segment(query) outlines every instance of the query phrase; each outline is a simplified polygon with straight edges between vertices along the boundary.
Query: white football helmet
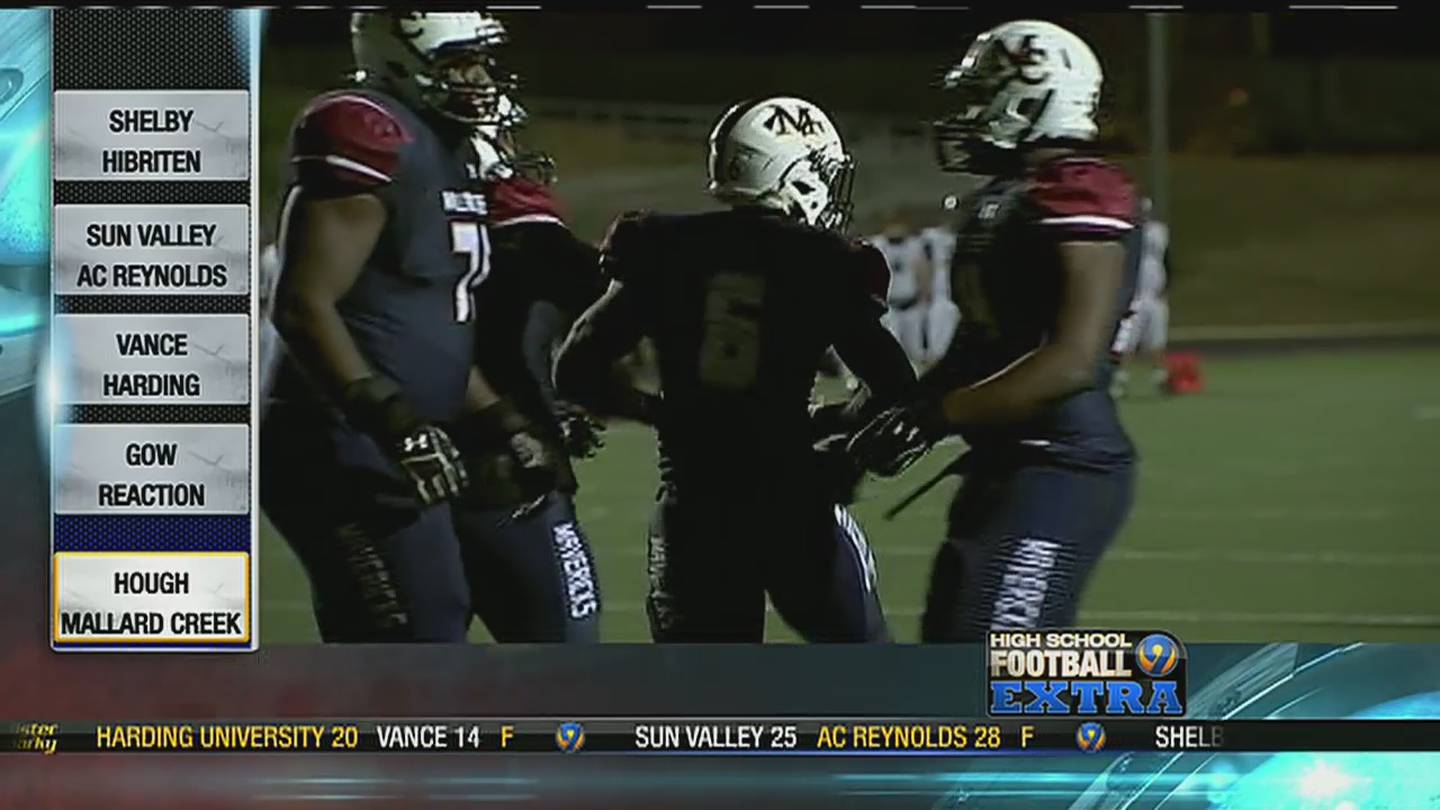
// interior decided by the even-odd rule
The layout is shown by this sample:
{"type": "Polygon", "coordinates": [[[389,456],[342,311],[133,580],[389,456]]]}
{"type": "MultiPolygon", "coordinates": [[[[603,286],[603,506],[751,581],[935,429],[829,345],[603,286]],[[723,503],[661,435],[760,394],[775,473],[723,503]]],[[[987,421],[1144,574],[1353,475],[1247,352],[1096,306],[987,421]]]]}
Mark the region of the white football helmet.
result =
{"type": "Polygon", "coordinates": [[[839,135],[830,118],[814,104],[795,97],[774,97],[740,103],[727,110],[710,134],[708,169],[710,194],[729,205],[761,205],[779,209],[812,225],[831,230],[843,230],[850,220],[853,159],[845,151],[839,135]]]}
{"type": "Polygon", "coordinates": [[[949,68],[943,79],[943,88],[958,96],[959,112],[934,123],[936,154],[942,170],[967,171],[975,168],[977,154],[1011,153],[1025,144],[1040,141],[1093,140],[1098,132],[1096,114],[1103,78],[1100,63],[1090,47],[1078,36],[1057,25],[1045,21],[1023,20],[1004,23],[979,35],[960,63],[949,68]]]}
{"type": "Polygon", "coordinates": [[[497,51],[509,41],[505,27],[496,17],[478,12],[375,11],[353,13],[351,20],[352,46],[360,80],[386,90],[409,104],[435,112],[470,126],[510,126],[515,107],[501,103],[515,92],[518,81],[514,75],[503,70],[497,58],[497,51]]]}

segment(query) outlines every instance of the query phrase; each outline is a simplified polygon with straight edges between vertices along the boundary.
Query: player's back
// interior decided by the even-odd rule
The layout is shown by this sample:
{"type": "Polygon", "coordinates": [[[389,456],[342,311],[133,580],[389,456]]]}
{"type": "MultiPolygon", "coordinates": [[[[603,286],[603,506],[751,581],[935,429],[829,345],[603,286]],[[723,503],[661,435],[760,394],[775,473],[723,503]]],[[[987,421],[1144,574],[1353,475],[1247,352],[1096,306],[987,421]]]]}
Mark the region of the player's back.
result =
{"type": "Polygon", "coordinates": [[[622,218],[611,233],[604,256],[605,267],[638,299],[643,332],[655,341],[663,400],[657,427],[660,435],[662,475],[669,484],[683,487],[692,483],[731,490],[766,486],[806,474],[812,461],[808,406],[821,356],[853,318],[878,317],[885,270],[878,255],[835,234],[798,223],[768,209],[758,207],[691,215],[622,218]]]}

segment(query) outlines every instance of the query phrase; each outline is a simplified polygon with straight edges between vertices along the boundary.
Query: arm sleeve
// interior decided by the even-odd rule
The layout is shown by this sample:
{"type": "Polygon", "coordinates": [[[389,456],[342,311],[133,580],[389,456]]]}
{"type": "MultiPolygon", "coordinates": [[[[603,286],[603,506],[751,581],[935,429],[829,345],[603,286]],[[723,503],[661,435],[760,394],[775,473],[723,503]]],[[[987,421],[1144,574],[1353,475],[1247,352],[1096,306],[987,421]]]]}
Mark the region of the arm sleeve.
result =
{"type": "Polygon", "coordinates": [[[632,410],[625,401],[637,396],[637,392],[616,390],[611,370],[616,361],[634,348],[642,336],[639,314],[630,289],[618,282],[612,282],[606,293],[577,320],[555,360],[554,378],[556,395],[564,400],[579,404],[596,413],[609,414],[624,414],[632,410]]]}
{"type": "Polygon", "coordinates": [[[1034,210],[1035,222],[1054,242],[1077,241],[1116,241],[1136,228],[1136,201],[1133,186],[1120,169],[1104,161],[1088,158],[1073,158],[1055,161],[1040,167],[1027,190],[1027,200],[1034,210]]]}
{"type": "Polygon", "coordinates": [[[903,349],[879,320],[886,310],[884,299],[889,273],[883,255],[873,247],[857,243],[852,245],[847,257],[851,275],[846,288],[847,300],[841,310],[843,319],[834,341],[834,348],[846,365],[865,383],[871,394],[870,401],[875,408],[887,407],[907,397],[913,390],[916,380],[914,371],[903,349]]]}
{"type": "Polygon", "coordinates": [[[561,223],[536,221],[515,224],[493,229],[491,233],[496,266],[503,262],[512,262],[518,265],[533,299],[547,301],[559,308],[568,321],[577,317],[604,292],[605,283],[599,271],[599,249],[582,240],[561,223]]]}
{"type": "Polygon", "coordinates": [[[298,184],[313,193],[337,196],[372,192],[393,182],[399,170],[403,148],[411,139],[397,119],[379,103],[357,94],[337,94],[318,99],[302,112],[293,133],[291,161],[298,184]]]}
{"type": "Polygon", "coordinates": [[[555,383],[558,396],[599,413],[623,414],[632,409],[632,401],[640,396],[633,390],[618,390],[610,373],[614,362],[634,348],[644,334],[642,307],[637,299],[641,292],[652,246],[648,245],[646,216],[638,213],[622,214],[609,228],[599,256],[600,272],[609,287],[576,321],[556,360],[555,383]]]}
{"type": "Polygon", "coordinates": [[[565,337],[565,330],[570,320],[552,303],[545,301],[537,301],[530,307],[522,333],[522,352],[526,368],[536,381],[547,409],[554,412],[557,397],[552,376],[552,362],[561,342],[565,337]]]}
{"type": "Polygon", "coordinates": [[[651,263],[652,246],[647,234],[650,229],[650,217],[642,212],[628,212],[619,216],[610,226],[600,249],[599,268],[605,282],[633,282],[642,279],[651,263]]]}

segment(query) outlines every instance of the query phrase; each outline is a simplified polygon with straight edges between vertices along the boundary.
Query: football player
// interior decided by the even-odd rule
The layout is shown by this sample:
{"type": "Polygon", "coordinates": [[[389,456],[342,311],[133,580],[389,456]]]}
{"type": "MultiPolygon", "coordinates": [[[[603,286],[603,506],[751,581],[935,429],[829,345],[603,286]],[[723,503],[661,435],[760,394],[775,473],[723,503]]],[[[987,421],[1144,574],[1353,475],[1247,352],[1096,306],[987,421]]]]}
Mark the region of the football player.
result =
{"type": "Polygon", "coordinates": [[[955,235],[948,226],[934,225],[922,229],[920,233],[933,269],[930,302],[925,318],[926,326],[926,356],[923,368],[928,369],[944,356],[958,325],[960,314],[951,294],[949,272],[955,244],[955,235]]]}
{"type": "Polygon", "coordinates": [[[281,213],[278,279],[273,318],[285,345],[261,431],[261,503],[272,522],[295,551],[310,577],[319,632],[326,641],[464,641],[472,604],[448,503],[468,482],[460,451],[443,425],[465,417],[472,433],[508,448],[514,464],[549,489],[543,448],[474,368],[474,289],[489,269],[486,203],[471,135],[496,115],[504,86],[497,80],[492,48],[503,30],[493,18],[479,13],[366,12],[352,17],[352,43],[358,66],[357,86],[320,95],[303,108],[289,145],[292,179],[281,213]]]}
{"type": "Polygon", "coordinates": [[[1169,308],[1166,291],[1170,260],[1168,226],[1151,215],[1151,201],[1146,197],[1142,202],[1142,248],[1136,296],[1130,307],[1130,315],[1122,325],[1114,347],[1120,357],[1120,365],[1115,374],[1111,386],[1112,398],[1121,398],[1126,395],[1129,377],[1128,368],[1137,353],[1143,353],[1151,368],[1151,385],[1160,393],[1168,392],[1169,375],[1165,357],[1168,336],[1169,308]]]}
{"type": "Polygon", "coordinates": [[[657,426],[662,484],[649,537],[650,592],[647,604],[654,639],[664,642],[760,642],[764,637],[767,595],[783,619],[809,641],[878,641],[888,637],[879,601],[874,560],[859,526],[837,499],[823,458],[812,446],[809,401],[820,359],[830,345],[869,388],[878,409],[909,393],[915,377],[903,351],[881,324],[888,271],[878,251],[840,236],[849,218],[852,162],[828,116],[812,103],[786,96],[737,104],[722,116],[709,138],[709,191],[728,209],[695,215],[626,214],[613,223],[601,252],[601,269],[610,282],[605,294],[578,320],[556,361],[558,391],[600,412],[641,413],[657,426]],[[613,392],[604,369],[647,336],[656,344],[661,390],[658,399],[613,392]]]}
{"type": "Polygon", "coordinates": [[[525,112],[509,94],[501,99],[500,120],[480,127],[475,142],[488,206],[492,256],[482,295],[477,296],[476,359],[483,376],[504,392],[518,415],[532,425],[558,470],[554,488],[536,495],[517,471],[504,444],[468,441],[469,424],[458,427],[461,444],[477,448],[465,458],[472,484],[453,506],[476,612],[497,640],[528,642],[598,642],[601,601],[594,559],[572,503],[578,484],[568,456],[591,456],[602,442],[598,424],[582,410],[555,397],[551,376],[553,354],[575,318],[603,292],[595,247],[577,238],[568,228],[552,191],[553,164],[547,156],[520,150],[515,137],[525,122],[525,112]]]}
{"type": "Polygon", "coordinates": [[[947,538],[934,561],[921,632],[925,641],[980,640],[988,629],[1070,625],[1090,572],[1125,520],[1133,497],[1135,454],[1107,390],[1115,361],[1109,350],[1134,288],[1135,192],[1122,171],[1092,151],[1102,78],[1100,63],[1083,39],[1048,22],[1017,21],[984,32],[944,79],[956,96],[959,113],[935,125],[940,166],[991,178],[960,205],[951,283],[962,318],[949,353],[922,381],[920,398],[884,413],[854,437],[850,448],[868,470],[895,475],[942,437],[958,432],[970,446],[963,483],[951,506],[947,538]]]}
{"type": "Polygon", "coordinates": [[[891,273],[887,294],[886,324],[908,355],[917,371],[927,367],[927,329],[926,316],[931,305],[930,296],[933,286],[933,271],[927,243],[903,213],[897,213],[888,220],[881,232],[867,239],[884,257],[891,273]]]}

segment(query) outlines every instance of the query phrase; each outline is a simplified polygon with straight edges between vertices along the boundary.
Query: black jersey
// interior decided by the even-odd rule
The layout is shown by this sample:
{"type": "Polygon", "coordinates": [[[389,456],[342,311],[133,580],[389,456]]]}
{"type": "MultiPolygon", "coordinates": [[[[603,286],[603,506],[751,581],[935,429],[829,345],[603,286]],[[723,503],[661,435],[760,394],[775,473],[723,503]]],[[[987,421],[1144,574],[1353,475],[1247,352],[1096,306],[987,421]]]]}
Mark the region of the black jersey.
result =
{"type": "MultiPolygon", "coordinates": [[[[370,193],[382,200],[388,217],[383,232],[354,285],[337,307],[365,361],[378,373],[398,383],[422,419],[448,420],[461,414],[474,345],[474,287],[484,279],[490,263],[485,200],[473,147],[464,136],[445,137],[404,105],[385,94],[370,90],[348,90],[324,94],[307,105],[293,131],[291,146],[292,181],[282,216],[282,241],[289,208],[304,195],[329,196],[370,193]]],[[[274,395],[278,400],[315,401],[317,394],[287,356],[278,373],[274,395]]]]}
{"type": "MultiPolygon", "coordinates": [[[[1115,332],[1127,311],[1136,283],[1136,204],[1132,185],[1120,168],[1094,157],[1064,157],[1044,163],[1018,176],[995,178],[968,197],[960,207],[951,272],[951,292],[961,312],[961,324],[937,378],[947,386],[971,384],[995,374],[1044,344],[1056,326],[1063,284],[1063,269],[1057,246],[1064,242],[1095,240],[1122,241],[1126,248],[1125,277],[1116,305],[1115,332]]],[[[1051,405],[1040,416],[1024,424],[965,432],[965,439],[975,447],[1001,450],[1022,445],[1077,464],[1105,466],[1128,463],[1134,452],[1107,391],[1116,360],[1107,352],[1096,368],[1092,385],[1051,405]]]]}
{"type": "MultiPolygon", "coordinates": [[[[691,215],[628,215],[615,223],[602,250],[601,269],[632,298],[637,330],[653,340],[658,357],[662,402],[658,419],[662,479],[679,489],[698,480],[705,489],[720,481],[723,489],[799,484],[813,460],[808,410],[817,370],[828,347],[844,343],[847,332],[876,322],[883,313],[888,271],[878,251],[763,208],[742,209],[691,215]]],[[[882,362],[888,378],[866,382],[888,388],[881,396],[896,396],[914,377],[897,346],[892,367],[882,362]]]]}

